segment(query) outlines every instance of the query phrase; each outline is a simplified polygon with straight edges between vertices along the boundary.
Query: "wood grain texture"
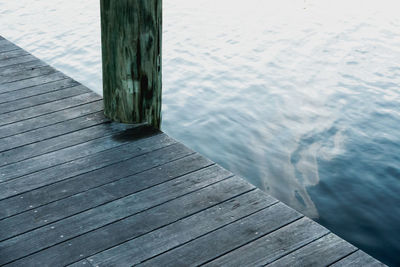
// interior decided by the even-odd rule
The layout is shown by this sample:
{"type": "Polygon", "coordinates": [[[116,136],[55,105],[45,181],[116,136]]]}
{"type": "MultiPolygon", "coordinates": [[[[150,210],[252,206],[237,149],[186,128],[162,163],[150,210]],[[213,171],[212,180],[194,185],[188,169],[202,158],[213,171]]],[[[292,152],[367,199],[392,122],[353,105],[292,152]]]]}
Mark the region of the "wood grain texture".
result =
{"type": "Polygon", "coordinates": [[[203,264],[216,258],[237,248],[255,240],[262,236],[274,231],[302,217],[302,215],[292,209],[281,203],[277,203],[269,208],[260,211],[250,216],[226,226],[192,241],[149,260],[140,265],[143,266],[187,266],[188,262],[192,266],[197,266],[203,264]]]}
{"type": "MultiPolygon", "coordinates": [[[[170,175],[160,177],[158,174],[159,180],[150,177],[146,177],[142,174],[148,175],[149,171],[141,173],[141,175],[130,175],[129,172],[125,172],[126,177],[118,179],[113,175],[108,172],[111,178],[103,174],[104,180],[92,188],[79,193],[31,210],[6,219],[0,220],[0,241],[43,226],[93,208],[129,195],[161,183],[174,179],[187,173],[185,169],[172,170],[168,168],[175,165],[169,164],[168,167],[162,169],[165,171],[169,171],[170,175]],[[141,182],[135,181],[142,178],[146,179],[141,182]]],[[[207,166],[198,164],[189,169],[189,172],[198,170],[207,166]]],[[[217,172],[216,167],[212,166],[207,169],[208,173],[217,172]]],[[[201,170],[191,175],[197,175],[207,170],[201,170]]],[[[72,189],[71,191],[83,190],[82,188],[72,189]]],[[[157,169],[158,173],[162,170],[157,169]]]]}
{"type": "Polygon", "coordinates": [[[16,50],[15,50],[7,52],[0,52],[0,61],[16,57],[25,56],[30,54],[26,51],[22,49],[18,49],[16,50]]]}
{"type": "Polygon", "coordinates": [[[262,266],[272,262],[307,244],[308,244],[329,233],[329,231],[318,224],[307,218],[303,218],[259,239],[222,256],[208,263],[204,266],[262,266]]]}
{"type": "Polygon", "coordinates": [[[49,66],[43,66],[41,67],[33,67],[29,70],[22,71],[18,73],[8,74],[0,74],[0,84],[4,85],[5,84],[12,82],[23,80],[30,78],[46,75],[51,74],[56,72],[57,71],[53,68],[49,66]]]}
{"type": "MultiPolygon", "coordinates": [[[[89,89],[81,85],[67,88],[63,90],[59,90],[36,96],[30,96],[19,99],[9,102],[4,103],[0,103],[0,114],[15,111],[20,109],[24,109],[56,101],[87,93],[91,92],[89,89]]],[[[63,113],[68,113],[67,111],[63,113]]]]}
{"type": "MultiPolygon", "coordinates": [[[[149,141],[154,147],[158,147],[159,143],[165,142],[167,146],[175,141],[163,135],[157,136],[149,137],[149,140],[145,139],[139,141],[133,144],[127,141],[131,138],[123,138],[119,139],[118,136],[109,136],[74,146],[73,146],[50,153],[46,153],[42,155],[4,166],[0,167],[0,174],[4,177],[0,179],[1,182],[14,179],[53,167],[57,165],[61,165],[73,161],[77,162],[80,158],[85,158],[93,163],[95,158],[103,157],[105,161],[114,154],[116,154],[119,147],[125,144],[128,146],[124,149],[119,150],[122,153],[132,148],[132,154],[136,156],[136,150],[145,144],[144,148],[139,150],[149,149],[149,141]],[[96,154],[101,153],[103,154],[96,155],[96,154]]],[[[110,130],[110,134],[118,129],[118,127],[112,127],[110,130]]],[[[136,132],[139,134],[140,129],[136,132]]],[[[120,156],[123,157],[124,153],[120,156]]],[[[136,140],[132,138],[131,140],[136,140]]]]}
{"type": "Polygon", "coordinates": [[[88,260],[84,259],[82,260],[81,260],[72,264],[68,265],[68,267],[94,267],[88,260]]]}
{"type": "Polygon", "coordinates": [[[40,156],[45,157],[47,161],[49,157],[53,157],[53,160],[64,162],[74,156],[78,153],[92,153],[89,151],[96,151],[104,147],[108,147],[109,139],[115,139],[116,143],[121,143],[123,138],[119,138],[125,135],[125,131],[129,131],[130,127],[128,126],[106,121],[106,122],[87,127],[77,129],[75,131],[48,139],[22,146],[0,153],[0,167],[19,162],[19,164],[26,164],[20,161],[27,160],[36,157],[32,160],[36,160],[40,161],[40,156]],[[94,143],[98,143],[98,147],[94,148],[94,143]],[[100,138],[106,138],[98,141],[101,143],[95,141],[100,138]],[[57,157],[59,156],[64,156],[64,158],[57,157]],[[114,134],[116,136],[110,136],[114,134]]]}
{"type": "Polygon", "coordinates": [[[43,115],[40,119],[36,118],[33,118],[1,126],[0,127],[0,138],[11,137],[11,136],[20,134],[55,124],[74,119],[95,113],[103,110],[103,102],[100,100],[94,102],[71,108],[67,111],[63,110],[50,114],[43,115]]]}
{"type": "Polygon", "coordinates": [[[356,252],[344,258],[332,265],[330,266],[335,267],[355,266],[372,267],[380,267],[385,266],[384,264],[378,261],[370,256],[364,252],[360,250],[357,250],[356,252]]]}
{"type": "Polygon", "coordinates": [[[32,118],[44,115],[55,112],[60,110],[64,110],[69,108],[100,100],[102,98],[96,94],[90,92],[68,98],[55,101],[38,105],[31,107],[26,108],[12,111],[6,113],[0,114],[0,126],[32,118]]]}
{"type": "Polygon", "coordinates": [[[6,198],[61,181],[83,174],[86,178],[89,172],[106,167],[131,158],[135,158],[136,168],[139,171],[147,169],[149,165],[153,166],[154,164],[159,162],[164,163],[167,159],[169,162],[171,155],[177,154],[182,156],[187,155],[193,152],[179,144],[171,145],[162,149],[165,145],[175,142],[173,141],[163,139],[153,144],[146,144],[149,150],[160,148],[152,153],[141,152],[142,148],[138,147],[130,153],[126,153],[133,147],[129,146],[118,147],[106,155],[102,154],[97,154],[93,157],[84,158],[69,162],[39,171],[20,177],[14,179],[4,178],[2,179],[10,179],[0,184],[0,199],[6,198]],[[142,162],[143,160],[147,160],[147,162],[142,162]],[[125,153],[122,149],[126,149],[125,153]]]}
{"type": "MultiPolygon", "coordinates": [[[[36,209],[50,209],[56,205],[59,205],[71,197],[78,198],[78,193],[84,195],[88,192],[96,188],[101,187],[108,189],[113,188],[118,188],[122,186],[127,186],[109,196],[115,196],[123,195],[127,192],[133,193],[150,187],[189,173],[211,166],[212,162],[196,154],[183,155],[177,154],[165,159],[165,162],[156,162],[139,169],[127,168],[117,173],[113,172],[111,167],[98,170],[86,175],[82,175],[33,190],[12,198],[7,199],[0,202],[1,219],[9,217],[14,220],[15,211],[22,212],[20,216],[25,216],[25,211],[36,209]],[[83,182],[82,177],[88,177],[83,182]]],[[[65,216],[64,212],[67,213],[78,210],[84,210],[82,207],[90,205],[87,203],[82,206],[69,206],[67,210],[62,210],[51,213],[42,212],[42,216],[65,216]]],[[[115,166],[122,167],[134,163],[134,159],[115,166]]],[[[46,224],[52,222],[47,219],[47,223],[44,219],[33,224],[46,224]]],[[[25,226],[10,225],[14,228],[32,227],[31,225],[25,226]]],[[[90,200],[94,202],[100,200],[90,200]]],[[[11,235],[7,232],[6,235],[11,235]]],[[[39,214],[34,215],[39,216],[39,214]]]]}
{"type": "Polygon", "coordinates": [[[19,49],[21,49],[15,45],[7,40],[0,40],[0,53],[3,53],[19,49]]]}
{"type": "Polygon", "coordinates": [[[75,131],[80,129],[85,128],[92,126],[101,124],[108,121],[100,111],[96,113],[90,114],[84,116],[58,123],[48,126],[30,131],[7,137],[1,139],[0,148],[0,152],[16,148],[37,142],[75,131]]]}
{"type": "MultiPolygon", "coordinates": [[[[8,67],[12,67],[18,64],[25,63],[26,63],[37,60],[37,58],[31,55],[25,55],[23,56],[16,57],[5,59],[0,61],[0,68],[8,67]]],[[[11,51],[14,52],[16,51],[11,51]]]]}
{"type": "Polygon", "coordinates": [[[14,263],[12,266],[48,265],[52,266],[55,264],[64,265],[80,260],[82,255],[99,252],[113,245],[145,233],[222,202],[255,188],[239,178],[223,179],[231,174],[221,169],[221,173],[208,173],[209,178],[198,175],[192,175],[191,179],[182,176],[183,183],[171,182],[180,186],[171,186],[168,182],[149,189],[112,202],[27,233],[0,243],[0,264],[4,264],[13,259],[35,252],[34,254],[14,263]],[[69,242],[72,248],[65,253],[69,242]],[[40,250],[49,245],[53,245],[50,249],[40,250]],[[187,194],[198,190],[197,194],[187,194]],[[32,236],[41,237],[32,240],[32,236]],[[215,185],[208,186],[211,182],[215,185]]]}
{"type": "Polygon", "coordinates": [[[29,74],[30,72],[39,68],[48,66],[48,64],[38,59],[25,63],[17,64],[12,66],[4,67],[0,67],[0,80],[2,80],[7,77],[8,78],[13,78],[14,80],[18,80],[17,79],[13,77],[17,77],[17,78],[21,75],[26,72],[29,74]]]}
{"type": "Polygon", "coordinates": [[[101,21],[102,43],[103,77],[103,94],[105,105],[105,115],[113,120],[128,123],[146,122],[156,128],[160,128],[161,118],[161,49],[162,27],[162,0],[101,0],[101,21]]]}
{"type": "MultiPolygon", "coordinates": [[[[137,173],[146,169],[146,168],[133,171],[134,167],[126,168],[117,173],[113,172],[114,169],[105,167],[96,171],[77,176],[73,178],[58,182],[35,189],[26,192],[0,201],[0,218],[2,219],[46,204],[78,193],[100,185],[108,181],[111,182],[115,179],[119,179],[125,176],[137,173]],[[82,177],[88,177],[88,179],[82,179],[82,177]]],[[[133,129],[132,136],[125,136],[125,134],[118,134],[101,138],[72,147],[67,148],[64,150],[60,150],[32,159],[37,162],[52,161],[46,166],[57,164],[61,164],[69,161],[101,152],[124,144],[139,139],[142,134],[147,134],[151,135],[153,133],[147,132],[141,133],[141,129],[133,129]]],[[[120,164],[113,167],[123,167],[127,165],[120,164]]],[[[135,163],[128,160],[123,164],[135,163]]],[[[173,160],[176,158],[172,157],[165,160],[173,160]]],[[[145,165],[149,168],[155,167],[151,165],[145,165]]],[[[33,163],[27,161],[27,165],[33,163]]]]}
{"type": "Polygon", "coordinates": [[[120,266],[137,264],[147,259],[153,257],[166,251],[200,237],[219,228],[223,227],[277,203],[277,200],[270,197],[266,199],[264,193],[259,190],[254,190],[227,201],[172,224],[132,240],[90,257],[89,260],[92,264],[100,266],[120,266]]]}
{"type": "Polygon", "coordinates": [[[79,83],[69,78],[59,80],[26,88],[21,90],[2,93],[0,95],[0,103],[5,103],[30,97],[42,95],[48,93],[55,92],[63,89],[68,88],[79,85],[79,83]]]}
{"type": "Polygon", "coordinates": [[[323,266],[327,266],[348,255],[357,250],[354,246],[335,235],[331,233],[327,235],[275,261],[265,266],[308,266],[312,267],[323,266]]]}
{"type": "Polygon", "coordinates": [[[31,87],[48,83],[61,80],[68,78],[66,75],[60,72],[56,72],[51,74],[31,78],[23,80],[12,82],[5,84],[0,84],[0,94],[13,91],[31,87]]]}

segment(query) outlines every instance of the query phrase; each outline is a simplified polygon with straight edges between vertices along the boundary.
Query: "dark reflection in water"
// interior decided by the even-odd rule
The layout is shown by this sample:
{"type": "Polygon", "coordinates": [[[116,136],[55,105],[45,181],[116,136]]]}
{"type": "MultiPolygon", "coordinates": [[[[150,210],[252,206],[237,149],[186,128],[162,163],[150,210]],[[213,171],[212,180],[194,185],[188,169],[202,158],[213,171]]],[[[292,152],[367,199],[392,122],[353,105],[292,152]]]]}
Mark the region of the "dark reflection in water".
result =
{"type": "Polygon", "coordinates": [[[370,120],[365,120],[358,126],[365,131],[359,133],[348,129],[346,149],[342,154],[330,160],[318,159],[320,181],[316,186],[308,188],[308,192],[312,200],[318,207],[319,217],[318,221],[339,235],[344,236],[354,244],[361,247],[377,258],[385,259],[387,263],[396,266],[400,266],[400,258],[398,254],[400,246],[400,170],[399,166],[400,156],[399,119],[395,120],[390,115],[382,116],[371,114],[370,120]]]}
{"type": "Polygon", "coordinates": [[[179,16],[166,19],[171,28],[181,25],[181,32],[186,32],[185,39],[165,34],[166,51],[164,55],[165,90],[163,111],[165,131],[234,172],[243,176],[257,186],[324,225],[347,240],[386,263],[395,266],[400,264],[400,114],[400,19],[390,11],[395,5],[383,7],[368,0],[347,8],[348,2],[329,5],[326,1],[312,1],[293,8],[278,4],[274,10],[269,1],[264,8],[249,8],[239,4],[231,5],[234,10],[225,11],[219,4],[212,4],[212,10],[208,5],[210,1],[204,0],[205,6],[194,11],[177,5],[179,16]],[[178,22],[187,20],[192,24],[183,26],[178,22]],[[168,47],[175,51],[168,56],[168,47]],[[285,12],[278,10],[285,7],[285,12]]]}

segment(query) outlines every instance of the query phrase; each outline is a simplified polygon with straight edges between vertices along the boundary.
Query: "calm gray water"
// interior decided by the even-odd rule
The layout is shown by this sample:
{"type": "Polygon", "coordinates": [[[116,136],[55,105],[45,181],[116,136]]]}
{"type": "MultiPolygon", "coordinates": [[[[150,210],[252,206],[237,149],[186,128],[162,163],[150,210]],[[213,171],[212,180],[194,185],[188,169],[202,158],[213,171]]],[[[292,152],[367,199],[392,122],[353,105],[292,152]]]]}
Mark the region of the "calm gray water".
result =
{"type": "MultiPolygon", "coordinates": [[[[172,136],[236,173],[241,175],[257,186],[324,225],[337,234],[386,263],[395,266],[400,264],[400,23],[398,1],[345,0],[282,0],[278,1],[258,0],[237,1],[233,0],[164,0],[163,73],[163,130],[172,136]]],[[[23,47],[97,92],[101,93],[101,74],[99,8],[98,0],[42,1],[38,0],[0,1],[0,34],[23,47]]]]}

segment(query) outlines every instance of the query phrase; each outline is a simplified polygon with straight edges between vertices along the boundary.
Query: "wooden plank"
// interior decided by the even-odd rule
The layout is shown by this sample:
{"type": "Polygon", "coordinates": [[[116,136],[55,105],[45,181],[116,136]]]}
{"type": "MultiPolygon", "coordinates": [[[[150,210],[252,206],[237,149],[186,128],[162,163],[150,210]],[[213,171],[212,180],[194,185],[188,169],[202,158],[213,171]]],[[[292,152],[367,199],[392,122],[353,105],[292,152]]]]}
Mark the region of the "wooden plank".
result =
{"type": "Polygon", "coordinates": [[[94,113],[99,112],[103,110],[103,101],[99,100],[94,102],[71,108],[67,110],[63,110],[41,116],[40,118],[33,118],[1,126],[0,127],[0,142],[1,138],[10,137],[28,132],[37,129],[52,125],[66,121],[79,118],[94,113]]]}
{"type": "MultiPolygon", "coordinates": [[[[76,192],[77,190],[82,191],[81,184],[85,185],[97,183],[97,187],[91,188],[77,194],[62,199],[40,207],[30,211],[21,213],[15,216],[0,220],[0,240],[4,240],[12,237],[43,226],[87,210],[132,194],[158,184],[171,180],[188,173],[193,172],[211,165],[211,161],[203,160],[198,163],[191,161],[192,165],[185,168],[177,168],[178,166],[172,163],[165,165],[162,172],[157,168],[156,170],[152,169],[141,173],[137,175],[132,175],[128,172],[124,172],[127,176],[118,180],[109,172],[110,176],[107,176],[102,173],[102,177],[105,177],[104,181],[98,182],[98,177],[95,177],[95,181],[89,181],[85,183],[79,183],[79,187],[70,189],[76,192]],[[158,180],[148,174],[156,173],[158,180]],[[167,171],[171,174],[166,176],[163,171],[167,171]],[[148,179],[143,181],[136,180],[141,178],[148,179]],[[175,170],[167,169],[173,167],[175,170]]],[[[209,172],[215,171],[218,167],[212,166],[208,168],[209,172]]],[[[85,176],[85,181],[91,178],[85,176]]],[[[66,191],[65,187],[62,191],[66,191]]]]}
{"type": "MultiPolygon", "coordinates": [[[[109,147],[110,143],[116,143],[110,147],[116,146],[124,141],[134,140],[129,132],[131,129],[137,129],[129,125],[107,122],[97,125],[81,129],[74,132],[37,142],[0,153],[0,167],[46,154],[53,153],[50,156],[61,159],[61,156],[68,159],[80,157],[77,155],[82,155],[83,151],[88,151],[88,154],[94,153],[103,147],[109,147]],[[110,138],[114,139],[114,142],[110,142],[110,138]],[[100,138],[106,138],[103,140],[96,140],[100,138]],[[125,138],[127,133],[129,138],[125,138]],[[115,134],[115,136],[109,136],[115,134]],[[81,152],[78,151],[80,148],[81,152]]],[[[60,161],[59,163],[66,162],[64,161],[60,161]]],[[[138,134],[134,132],[131,134],[138,134]]]]}
{"type": "MultiPolygon", "coordinates": [[[[47,262],[49,253],[57,256],[57,261],[61,264],[67,264],[78,260],[82,257],[95,253],[120,242],[141,235],[185,217],[227,200],[251,190],[250,184],[236,184],[221,182],[216,185],[203,189],[194,194],[187,195],[136,215],[128,217],[122,220],[106,226],[103,229],[99,229],[69,241],[68,243],[62,243],[48,250],[39,253],[30,257],[22,263],[33,262],[47,262]],[[60,250],[65,250],[65,246],[69,246],[73,248],[66,254],[60,250]]],[[[186,193],[188,189],[194,192],[192,188],[185,186],[183,189],[186,193]]],[[[200,185],[196,184],[195,188],[203,188],[204,184],[200,185]]],[[[211,180],[218,181],[222,178],[214,178],[211,180]]],[[[189,182],[189,186],[193,187],[193,183],[189,182]]],[[[203,178],[199,178],[200,182],[205,180],[203,178]]],[[[148,201],[142,203],[148,204],[148,201]]],[[[150,194],[145,195],[150,196],[150,194]]]]}
{"type": "Polygon", "coordinates": [[[306,246],[299,249],[267,265],[268,266],[327,266],[331,264],[357,250],[354,246],[335,235],[331,233],[311,243],[306,246]]]}
{"type": "MultiPolygon", "coordinates": [[[[0,174],[5,178],[0,178],[0,181],[9,180],[54,166],[69,162],[74,160],[117,147],[134,140],[138,139],[146,134],[151,135],[157,133],[151,129],[142,127],[133,127],[122,125],[122,127],[117,127],[120,125],[116,125],[107,129],[105,125],[102,126],[105,126],[97,130],[104,130],[100,133],[102,138],[98,138],[91,141],[72,146],[41,155],[21,161],[0,167],[0,174]],[[120,132],[114,136],[111,134],[117,133],[120,128],[120,132]],[[123,128],[127,128],[126,131],[122,132],[123,128]]],[[[52,139],[44,140],[42,146],[47,146],[52,139]]],[[[89,132],[94,129],[87,128],[89,132]]]]}
{"type": "Polygon", "coordinates": [[[217,230],[158,256],[151,259],[140,265],[147,266],[186,266],[188,262],[193,266],[205,263],[263,236],[284,226],[304,216],[281,203],[279,203],[270,207],[220,229],[217,230]]]}
{"type": "MultiPolygon", "coordinates": [[[[37,172],[12,180],[7,181],[2,183],[0,189],[0,198],[3,199],[54,183],[82,174],[114,164],[127,159],[135,157],[134,161],[138,170],[146,170],[148,165],[154,164],[154,162],[164,162],[165,158],[169,159],[171,158],[171,154],[180,157],[187,155],[193,152],[179,144],[174,144],[157,150],[150,154],[146,153],[139,157],[132,153],[134,155],[119,155],[117,150],[112,152],[116,152],[108,156],[114,155],[114,158],[98,158],[101,156],[92,158],[85,158],[63,164],[56,167],[37,172]],[[148,160],[148,162],[139,162],[142,160],[148,160]],[[88,167],[87,163],[94,163],[88,167]],[[100,162],[91,162],[97,160],[100,162]]],[[[153,147],[157,145],[162,147],[163,143],[159,144],[155,144],[153,147]]],[[[140,151],[136,152],[140,155],[140,151]]]]}
{"type": "Polygon", "coordinates": [[[74,107],[67,110],[63,110],[41,116],[17,122],[1,126],[0,127],[0,143],[2,138],[8,137],[20,134],[40,128],[41,128],[55,124],[74,119],[94,113],[99,112],[103,110],[103,102],[100,100],[88,103],[80,106],[74,107]]]}
{"type": "Polygon", "coordinates": [[[360,250],[357,250],[357,251],[330,266],[335,267],[355,266],[372,267],[378,267],[387,266],[373,258],[364,252],[360,250]]]}
{"type": "Polygon", "coordinates": [[[0,53],[8,52],[11,51],[15,50],[20,49],[19,47],[6,40],[1,40],[0,43],[0,53]]]}
{"type": "Polygon", "coordinates": [[[108,119],[104,117],[103,112],[98,112],[91,114],[80,117],[62,122],[20,134],[7,137],[1,139],[0,148],[0,152],[8,150],[26,145],[68,133],[73,132],[77,130],[106,122],[108,119]]]}
{"type": "Polygon", "coordinates": [[[79,214],[7,240],[0,243],[0,265],[30,254],[36,253],[15,262],[11,266],[49,265],[47,266],[70,264],[92,254],[131,238],[148,232],[162,226],[217,204],[255,188],[241,179],[235,178],[226,179],[226,175],[232,175],[221,168],[221,173],[189,174],[190,178],[186,177],[181,177],[176,180],[170,181],[79,214]]]}
{"type": "Polygon", "coordinates": [[[70,265],[67,266],[69,267],[93,267],[93,265],[91,265],[91,263],[85,259],[84,259],[82,260],[81,260],[77,262],[70,265]]]}
{"type": "Polygon", "coordinates": [[[55,112],[61,110],[66,110],[69,108],[96,101],[101,100],[101,96],[91,92],[59,100],[35,106],[19,110],[1,114],[0,117],[0,126],[28,119],[55,112]]]}
{"type": "Polygon", "coordinates": [[[96,166],[83,166],[84,162],[91,164],[110,161],[113,162],[127,157],[134,156],[138,153],[144,153],[142,149],[150,150],[169,145],[176,142],[162,133],[161,135],[147,138],[139,141],[130,143],[116,140],[116,142],[101,140],[102,143],[96,142],[91,143],[102,147],[82,151],[75,150],[83,147],[81,146],[72,150],[76,152],[71,154],[71,149],[67,149],[58,153],[46,154],[40,157],[4,166],[0,168],[0,183],[41,171],[41,174],[54,170],[46,170],[53,167],[58,166],[57,168],[63,168],[67,171],[66,167],[76,168],[75,164],[81,165],[86,168],[80,170],[83,172],[87,169],[96,168],[96,166]],[[123,144],[127,145],[122,148],[119,147],[123,144]],[[128,150],[132,148],[132,152],[128,150]],[[58,157],[54,157],[56,154],[58,157]]]}
{"type": "Polygon", "coordinates": [[[5,39],[1,39],[3,40],[0,40],[0,45],[9,44],[13,44],[11,42],[5,39]]]}
{"type": "Polygon", "coordinates": [[[25,56],[30,54],[26,51],[22,49],[17,49],[12,51],[0,53],[0,61],[16,57],[25,56]]]}
{"type": "MultiPolygon", "coordinates": [[[[146,169],[136,169],[128,164],[136,162],[128,160],[123,162],[88,173],[84,174],[85,180],[82,180],[82,174],[70,179],[45,186],[39,189],[34,190],[0,201],[0,219],[20,213],[72,195],[76,194],[94,187],[102,185],[108,181],[111,182],[129,175],[135,174],[146,169]],[[114,167],[124,168],[120,171],[115,174],[114,167]],[[129,166],[125,168],[126,164],[129,166]]],[[[122,134],[102,140],[95,140],[90,146],[86,146],[87,143],[77,146],[75,150],[71,150],[65,151],[64,156],[68,158],[63,162],[69,161],[77,156],[71,155],[80,149],[81,153],[78,155],[82,157],[103,151],[124,144],[126,136],[132,141],[139,138],[144,134],[149,135],[155,133],[147,131],[148,127],[144,130],[135,128],[132,134],[134,137],[128,135],[122,134]],[[110,141],[119,139],[119,141],[112,143],[110,141]]],[[[60,151],[56,151],[55,153],[38,160],[42,162],[51,159],[60,159],[60,151]]],[[[181,156],[181,153],[177,153],[176,156],[164,157],[164,161],[175,160],[181,156]]],[[[199,165],[204,161],[197,158],[199,165]]],[[[156,164],[163,164],[161,158],[156,164]]],[[[185,167],[185,162],[181,162],[183,170],[185,167]]],[[[153,168],[153,165],[147,165],[147,168],[153,168]]],[[[57,160],[60,164],[64,161],[57,160]]],[[[189,162],[194,159],[188,158],[189,162]]],[[[152,178],[145,178],[150,181],[152,178]]]]}
{"type": "MultiPolygon", "coordinates": [[[[10,102],[0,103],[0,114],[15,111],[20,109],[24,109],[52,102],[87,93],[90,93],[90,90],[84,86],[81,85],[72,87],[63,90],[59,90],[45,94],[40,95],[36,96],[27,97],[17,100],[10,102]]],[[[66,111],[70,113],[70,110],[66,111]]],[[[94,112],[98,110],[93,110],[94,112]]]]}
{"type": "Polygon", "coordinates": [[[38,59],[34,60],[26,63],[18,64],[12,66],[2,67],[0,69],[0,76],[2,80],[5,77],[9,78],[13,76],[14,75],[18,75],[24,72],[28,72],[36,68],[48,66],[46,63],[38,59]]]}
{"type": "Polygon", "coordinates": [[[17,73],[9,75],[0,75],[0,85],[5,85],[12,82],[25,80],[30,78],[51,74],[56,72],[56,70],[55,69],[49,66],[44,66],[46,67],[33,68],[29,71],[24,71],[20,73],[17,73]]]}
{"type": "Polygon", "coordinates": [[[21,56],[12,58],[4,59],[0,61],[0,68],[8,67],[9,66],[13,66],[19,64],[30,62],[36,60],[37,60],[37,58],[29,54],[30,55],[21,56]]]}
{"type": "Polygon", "coordinates": [[[15,91],[8,92],[0,94],[0,103],[4,103],[26,98],[33,96],[37,96],[41,95],[45,98],[44,94],[61,90],[79,85],[80,84],[72,79],[68,78],[44,84],[26,88],[15,91]]]}
{"type": "Polygon", "coordinates": [[[208,263],[204,266],[263,266],[274,261],[303,246],[308,244],[329,233],[327,229],[305,217],[278,230],[233,251],[222,256],[208,263]]]}
{"type": "MultiPolygon", "coordinates": [[[[150,258],[168,250],[197,238],[209,232],[225,226],[242,218],[250,215],[277,203],[277,200],[265,195],[261,190],[254,190],[228,201],[211,208],[195,214],[191,216],[147,234],[134,239],[90,257],[88,259],[93,265],[106,266],[131,266],[137,264],[146,259],[150,258]]],[[[190,261],[185,263],[190,265],[190,261]]]]}
{"type": "Polygon", "coordinates": [[[0,94],[3,93],[9,92],[22,89],[39,85],[41,85],[52,82],[62,80],[68,78],[66,75],[60,72],[58,72],[51,74],[27,79],[6,84],[0,85],[0,94]]]}

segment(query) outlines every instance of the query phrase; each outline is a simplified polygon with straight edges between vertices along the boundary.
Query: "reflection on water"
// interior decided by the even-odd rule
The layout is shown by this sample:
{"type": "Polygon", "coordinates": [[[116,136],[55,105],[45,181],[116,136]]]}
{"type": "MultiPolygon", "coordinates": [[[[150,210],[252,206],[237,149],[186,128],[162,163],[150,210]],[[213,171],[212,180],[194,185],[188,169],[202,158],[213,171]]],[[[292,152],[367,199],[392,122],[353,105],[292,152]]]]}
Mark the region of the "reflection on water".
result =
{"type": "MultiPolygon", "coordinates": [[[[163,127],[164,131],[234,172],[246,177],[254,184],[293,207],[320,222],[349,241],[389,264],[400,265],[400,228],[400,79],[400,22],[398,1],[392,0],[377,1],[369,0],[285,0],[281,1],[255,0],[240,1],[230,0],[170,0],[164,2],[163,81],[163,127]]],[[[44,1],[34,0],[0,1],[0,34],[17,43],[96,91],[101,92],[100,36],[97,0],[44,1]]]]}

